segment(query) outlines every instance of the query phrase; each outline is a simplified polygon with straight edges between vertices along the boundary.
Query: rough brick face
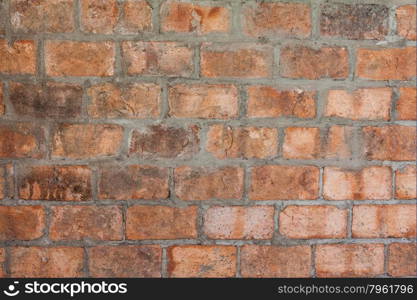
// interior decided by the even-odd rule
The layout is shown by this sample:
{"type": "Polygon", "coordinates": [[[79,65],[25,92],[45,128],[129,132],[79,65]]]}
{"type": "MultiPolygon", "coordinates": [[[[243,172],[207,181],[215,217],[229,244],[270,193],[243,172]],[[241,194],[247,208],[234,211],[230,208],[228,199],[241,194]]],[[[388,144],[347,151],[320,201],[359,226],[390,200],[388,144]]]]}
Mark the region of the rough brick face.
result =
{"type": "Polygon", "coordinates": [[[414,87],[401,87],[399,90],[399,98],[396,105],[397,113],[397,119],[400,120],[416,120],[417,118],[417,109],[416,111],[417,103],[417,97],[416,88],[414,87]]]}
{"type": "Polygon", "coordinates": [[[416,5],[405,5],[397,8],[396,11],[397,30],[399,35],[407,39],[412,40],[416,40],[416,5]]]}
{"type": "Polygon", "coordinates": [[[388,252],[389,252],[388,261],[388,273],[393,276],[397,277],[412,276],[416,276],[416,252],[417,254],[416,244],[394,243],[389,245],[388,252]]]}
{"type": "Polygon", "coordinates": [[[408,165],[403,168],[396,171],[395,174],[396,181],[395,184],[396,188],[395,193],[395,197],[401,199],[414,199],[417,197],[416,192],[416,181],[417,183],[416,174],[416,165],[408,165]]]}
{"type": "Polygon", "coordinates": [[[320,151],[320,128],[301,128],[293,127],[285,129],[285,136],[283,148],[283,155],[285,158],[306,159],[312,159],[316,157],[320,151]]]}
{"type": "Polygon", "coordinates": [[[28,123],[14,123],[16,124],[9,123],[9,124],[0,124],[0,158],[43,158],[45,151],[45,135],[42,127],[35,127],[28,123]]]}
{"type": "Polygon", "coordinates": [[[3,86],[1,82],[0,84],[0,116],[4,114],[5,112],[4,98],[3,91],[3,86]]]}
{"type": "Polygon", "coordinates": [[[116,0],[82,0],[81,3],[81,19],[83,30],[87,32],[98,33],[111,33],[114,27],[116,26],[119,12],[117,2],[116,0]]]}
{"type": "Polygon", "coordinates": [[[42,236],[45,225],[45,213],[43,207],[39,206],[0,206],[0,241],[13,240],[32,240],[40,238],[42,236]]]}
{"type": "Polygon", "coordinates": [[[0,278],[4,278],[6,274],[4,267],[4,263],[6,258],[5,257],[6,255],[5,250],[4,248],[0,248],[0,278]]]}
{"type": "Polygon", "coordinates": [[[14,169],[12,164],[5,164],[1,165],[0,163],[0,200],[7,198],[14,198],[14,169]]]}
{"type": "Polygon", "coordinates": [[[0,57],[2,57],[2,61],[0,65],[0,73],[11,74],[35,74],[36,70],[36,46],[34,41],[26,40],[15,41],[14,43],[10,44],[6,40],[0,39],[0,57]]]}
{"type": "Polygon", "coordinates": [[[123,33],[129,33],[148,32],[152,30],[152,8],[148,2],[144,0],[128,0],[123,2],[122,7],[123,14],[123,18],[121,21],[120,31],[123,33]]]}

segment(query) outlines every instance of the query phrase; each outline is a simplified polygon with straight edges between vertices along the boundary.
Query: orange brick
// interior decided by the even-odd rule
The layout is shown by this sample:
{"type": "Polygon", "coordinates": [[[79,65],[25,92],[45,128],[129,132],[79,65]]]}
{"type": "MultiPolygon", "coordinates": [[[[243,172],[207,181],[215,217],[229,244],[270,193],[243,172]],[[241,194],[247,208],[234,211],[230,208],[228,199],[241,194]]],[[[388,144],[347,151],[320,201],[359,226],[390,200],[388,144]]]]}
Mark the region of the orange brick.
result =
{"type": "Polygon", "coordinates": [[[0,164],[0,200],[7,198],[14,198],[14,168],[12,164],[0,164]]]}
{"type": "Polygon", "coordinates": [[[0,116],[4,114],[5,112],[5,106],[3,98],[4,97],[3,94],[3,85],[0,81],[0,116]]]}
{"type": "Polygon", "coordinates": [[[405,5],[397,8],[396,11],[397,31],[399,35],[407,39],[412,40],[416,40],[416,5],[405,5]]]}
{"type": "Polygon", "coordinates": [[[232,158],[266,158],[275,156],[277,154],[278,140],[278,131],[276,128],[256,127],[232,127],[219,124],[210,126],[207,135],[207,141],[206,150],[219,159],[232,158]]]}
{"type": "Polygon", "coordinates": [[[120,23],[120,31],[123,33],[135,33],[148,32],[152,30],[152,8],[148,2],[144,0],[139,1],[135,0],[127,0],[122,3],[123,17],[120,23]]]}
{"type": "Polygon", "coordinates": [[[118,6],[116,0],[82,0],[81,3],[81,22],[83,30],[87,32],[98,33],[112,33],[117,23],[119,11],[118,6]]]}
{"type": "Polygon", "coordinates": [[[188,246],[175,246],[168,248],[168,271],[170,277],[198,277],[202,278],[213,277],[234,277],[236,272],[236,248],[233,246],[212,246],[190,245],[188,246]]]}
{"type": "Polygon", "coordinates": [[[389,167],[381,166],[372,166],[356,170],[345,169],[334,167],[324,167],[323,184],[323,194],[325,199],[330,200],[387,200],[392,198],[392,172],[389,167]]]}
{"type": "Polygon", "coordinates": [[[341,159],[346,158],[350,158],[352,155],[352,150],[354,146],[354,141],[353,139],[354,131],[353,127],[345,126],[331,126],[328,130],[325,140],[321,145],[322,157],[331,159],[334,158],[339,158],[341,159]]]}
{"type": "Polygon", "coordinates": [[[377,80],[410,80],[416,76],[416,47],[407,47],[405,48],[373,49],[358,49],[357,53],[356,72],[357,77],[366,79],[377,80]]]}
{"type": "Polygon", "coordinates": [[[6,258],[6,253],[4,248],[0,248],[0,278],[2,278],[6,277],[6,273],[5,270],[4,265],[6,258]]]}
{"type": "Polygon", "coordinates": [[[175,190],[176,196],[183,200],[199,200],[222,199],[240,199],[243,194],[243,169],[234,167],[225,167],[221,168],[209,167],[193,167],[183,166],[175,169],[174,173],[175,181],[175,190]]]}
{"type": "Polygon", "coordinates": [[[10,250],[10,271],[12,277],[44,277],[48,278],[67,277],[81,277],[85,276],[83,270],[83,263],[84,251],[82,248],[58,246],[60,247],[12,247],[10,250]]]}
{"type": "Polygon", "coordinates": [[[295,127],[285,128],[285,136],[283,148],[283,154],[284,158],[307,159],[311,159],[315,158],[319,155],[320,151],[320,128],[309,128],[295,127]]]}
{"type": "Polygon", "coordinates": [[[388,273],[392,276],[399,277],[412,276],[416,277],[416,252],[417,254],[416,244],[397,243],[393,243],[389,245],[388,252],[388,273]]]}
{"type": "Polygon", "coordinates": [[[390,120],[390,114],[392,94],[392,90],[389,88],[364,88],[362,89],[358,89],[351,92],[344,90],[330,90],[328,93],[325,112],[325,116],[345,118],[355,120],[367,119],[372,120],[390,120]]]}
{"type": "Polygon", "coordinates": [[[7,41],[0,39],[0,57],[2,57],[2,61],[0,65],[0,73],[4,73],[13,75],[16,74],[35,74],[36,70],[36,46],[34,41],[30,41],[26,40],[15,41],[13,44],[9,45],[7,41]]]}
{"type": "Polygon", "coordinates": [[[47,41],[45,45],[45,66],[47,75],[52,76],[111,76],[114,74],[115,54],[115,48],[113,42],[90,42],[68,41],[47,41]]]}
{"type": "Polygon", "coordinates": [[[244,25],[244,32],[252,37],[267,36],[285,36],[306,37],[310,36],[311,30],[311,10],[309,5],[301,3],[273,3],[258,2],[245,5],[243,9],[244,25]]]}
{"type": "Polygon", "coordinates": [[[316,273],[318,277],[372,277],[384,274],[384,245],[380,244],[329,244],[327,245],[317,245],[316,252],[316,273]]]}
{"type": "Polygon", "coordinates": [[[207,210],[204,216],[204,233],[211,239],[271,239],[274,231],[274,206],[253,206],[249,207],[239,206],[216,206],[208,209],[207,210]]]}
{"type": "Polygon", "coordinates": [[[44,209],[40,206],[0,206],[0,241],[29,240],[33,240],[42,237],[45,226],[45,214],[44,209]]]}
{"type": "Polygon", "coordinates": [[[347,221],[348,211],[345,209],[341,209],[331,206],[322,206],[288,206],[280,212],[279,221],[279,229],[281,234],[289,238],[300,239],[331,238],[343,238],[347,236],[347,221]]]}
{"type": "Polygon", "coordinates": [[[39,125],[35,126],[28,123],[14,123],[16,124],[9,123],[9,124],[0,124],[0,158],[42,158],[45,153],[45,136],[44,129],[39,125]]]}
{"type": "Polygon", "coordinates": [[[180,84],[169,87],[169,115],[178,118],[191,118],[214,119],[226,119],[238,117],[238,92],[236,87],[231,85],[217,85],[195,84],[190,85],[180,84]]]}
{"type": "Polygon", "coordinates": [[[266,165],[252,168],[251,188],[249,194],[250,199],[255,200],[283,200],[298,199],[302,200],[313,199],[317,199],[319,187],[319,170],[317,167],[309,166],[292,166],[270,165],[266,165]]]}
{"type": "Polygon", "coordinates": [[[398,120],[416,120],[417,111],[416,109],[417,105],[416,100],[417,102],[417,97],[416,88],[414,87],[400,87],[399,90],[399,98],[396,105],[397,117],[398,120]]]}
{"type": "Polygon", "coordinates": [[[404,237],[411,238],[416,237],[416,205],[408,205],[361,205],[353,207],[352,232],[352,237],[365,238],[375,238],[404,237]]]}
{"type": "Polygon", "coordinates": [[[285,91],[279,90],[275,88],[266,86],[251,86],[247,89],[248,93],[248,117],[285,117],[308,118],[314,118],[316,115],[316,91],[311,91],[293,90],[285,91]]]}
{"type": "Polygon", "coordinates": [[[126,219],[126,237],[130,240],[157,239],[189,239],[197,237],[197,206],[191,206],[183,208],[179,208],[162,206],[133,206],[128,208],[126,219]]]}
{"type": "Polygon", "coordinates": [[[283,277],[287,278],[292,277],[310,277],[311,259],[311,251],[310,246],[295,246],[289,247],[271,246],[249,245],[244,245],[241,249],[241,271],[242,277],[249,277],[272,278],[283,277]]]}
{"type": "Polygon", "coordinates": [[[225,7],[201,5],[174,1],[167,1],[161,5],[161,30],[164,32],[181,32],[185,33],[190,32],[196,32],[199,34],[216,33],[224,33],[230,31],[230,13],[229,9],[225,7]]]}
{"type": "Polygon", "coordinates": [[[416,165],[408,165],[403,168],[398,170],[395,172],[396,176],[396,180],[395,184],[396,186],[395,197],[401,199],[414,199],[417,197],[416,190],[416,181],[417,183],[416,174],[416,165]]]}

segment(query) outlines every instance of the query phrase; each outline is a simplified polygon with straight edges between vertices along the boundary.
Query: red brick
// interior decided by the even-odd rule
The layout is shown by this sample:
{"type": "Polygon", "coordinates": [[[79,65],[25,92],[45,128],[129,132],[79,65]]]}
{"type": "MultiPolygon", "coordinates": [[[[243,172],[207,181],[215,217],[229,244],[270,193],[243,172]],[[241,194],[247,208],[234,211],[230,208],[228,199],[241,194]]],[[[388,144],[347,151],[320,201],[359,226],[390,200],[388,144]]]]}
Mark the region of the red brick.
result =
{"type": "Polygon", "coordinates": [[[160,13],[161,17],[161,30],[164,32],[180,32],[184,33],[191,32],[195,32],[199,34],[216,33],[214,32],[221,33],[229,32],[230,28],[230,13],[229,9],[225,7],[202,5],[173,1],[168,1],[162,4],[160,13]]]}
{"type": "Polygon", "coordinates": [[[201,278],[214,277],[234,277],[236,272],[236,248],[233,246],[212,246],[190,245],[188,246],[175,246],[168,248],[168,271],[170,277],[197,277],[201,278]]]}
{"type": "Polygon", "coordinates": [[[205,77],[225,77],[248,78],[259,78],[270,77],[272,73],[272,48],[269,46],[265,46],[251,45],[253,46],[233,44],[228,45],[204,44],[201,51],[201,74],[205,77]]]}
{"type": "Polygon", "coordinates": [[[12,277],[43,277],[47,278],[68,277],[84,277],[83,264],[84,251],[82,248],[70,247],[64,247],[61,246],[57,247],[12,247],[10,250],[10,271],[12,277]]]}
{"type": "Polygon", "coordinates": [[[179,127],[169,127],[165,125],[153,125],[155,126],[146,127],[139,129],[133,131],[129,151],[129,155],[147,158],[189,158],[199,151],[199,134],[200,128],[195,125],[191,125],[185,128],[179,127]]]}
{"type": "Polygon", "coordinates": [[[311,251],[310,246],[295,246],[289,247],[271,246],[249,245],[244,245],[241,250],[241,273],[242,277],[248,277],[273,278],[282,277],[310,277],[311,259],[311,251]]]}
{"type": "Polygon", "coordinates": [[[341,79],[347,78],[349,71],[349,65],[348,63],[349,57],[347,49],[343,47],[334,47],[324,46],[320,48],[314,48],[298,45],[293,46],[286,46],[281,50],[280,61],[280,73],[282,77],[295,78],[301,78],[313,80],[326,78],[341,79]]]}
{"type": "Polygon", "coordinates": [[[254,37],[265,36],[302,37],[306,37],[310,36],[311,30],[311,10],[309,5],[301,3],[273,3],[257,2],[245,5],[243,9],[243,16],[244,32],[248,35],[254,37]]]}
{"type": "Polygon", "coordinates": [[[42,118],[54,118],[58,119],[65,118],[76,118],[81,115],[82,97],[82,87],[78,85],[50,82],[42,84],[32,84],[13,82],[10,85],[10,101],[14,109],[14,113],[19,116],[42,118]]]}
{"type": "Polygon", "coordinates": [[[126,236],[129,240],[164,239],[191,239],[197,237],[197,206],[191,206],[183,208],[160,206],[133,206],[128,208],[126,220],[126,236]]]}
{"type": "Polygon", "coordinates": [[[41,200],[64,201],[80,201],[91,200],[92,196],[91,177],[91,170],[85,166],[27,166],[19,169],[19,198],[26,200],[41,200]]]}
{"type": "Polygon", "coordinates": [[[147,32],[152,30],[152,8],[148,2],[144,0],[139,1],[135,0],[127,0],[122,3],[123,17],[120,23],[120,31],[123,33],[136,33],[147,32]]]}
{"type": "Polygon", "coordinates": [[[40,206],[0,206],[0,241],[29,240],[34,240],[42,237],[45,226],[45,216],[44,209],[40,206]]]}
{"type": "Polygon", "coordinates": [[[89,269],[91,277],[108,278],[113,277],[122,278],[142,278],[161,277],[162,252],[160,246],[156,245],[127,246],[123,245],[117,246],[103,246],[93,247],[89,249],[89,269]]]}
{"type": "Polygon", "coordinates": [[[116,206],[54,206],[52,209],[52,215],[50,229],[50,236],[51,240],[58,241],[83,240],[121,240],[123,235],[122,232],[122,214],[120,208],[116,206]]]}
{"type": "Polygon", "coordinates": [[[94,85],[88,89],[87,94],[90,98],[90,102],[88,106],[88,113],[90,117],[95,118],[156,118],[160,115],[161,95],[161,87],[158,85],[150,83],[135,83],[121,86],[110,83],[104,83],[102,84],[94,85]]]}
{"type": "Polygon", "coordinates": [[[319,187],[319,170],[317,167],[309,166],[292,166],[270,165],[264,165],[266,166],[253,167],[252,170],[251,186],[249,194],[250,199],[255,200],[283,200],[298,199],[302,200],[313,199],[317,199],[319,187]]]}
{"type": "Polygon", "coordinates": [[[122,143],[123,133],[123,129],[121,126],[112,124],[61,124],[56,128],[53,140],[53,150],[52,155],[55,157],[64,157],[78,159],[82,159],[98,157],[102,157],[116,155],[118,152],[122,143]]]}
{"type": "Polygon", "coordinates": [[[395,184],[396,186],[395,197],[401,199],[414,199],[417,197],[416,190],[416,181],[417,183],[416,174],[416,165],[408,165],[400,169],[395,172],[395,176],[396,180],[395,184]]]}
{"type": "Polygon", "coordinates": [[[195,84],[190,85],[180,84],[169,87],[169,115],[178,118],[191,118],[214,119],[228,119],[237,117],[238,113],[238,91],[236,87],[231,85],[217,84],[218,85],[195,84]]]}
{"type": "Polygon", "coordinates": [[[330,244],[326,245],[317,245],[316,252],[316,273],[318,277],[371,277],[383,275],[384,271],[384,245],[380,244],[330,244]]]}
{"type": "Polygon", "coordinates": [[[397,31],[399,35],[407,39],[412,40],[416,40],[416,5],[403,5],[405,6],[401,6],[396,9],[396,13],[397,31]]]}
{"type": "Polygon", "coordinates": [[[0,40],[0,57],[2,57],[2,61],[0,65],[0,73],[4,73],[13,75],[16,74],[35,74],[36,70],[36,46],[34,41],[24,40],[16,41],[12,44],[8,44],[6,40],[0,40]]]}
{"type": "Polygon", "coordinates": [[[392,198],[392,173],[390,167],[380,166],[371,166],[356,170],[352,169],[345,169],[334,167],[324,167],[323,184],[323,194],[325,199],[330,200],[387,200],[392,198]]]}
{"type": "Polygon", "coordinates": [[[283,148],[283,154],[284,158],[307,159],[312,159],[317,157],[320,153],[320,128],[309,128],[295,127],[285,128],[285,136],[283,148]]]}
{"type": "Polygon", "coordinates": [[[353,207],[352,232],[352,236],[356,238],[387,238],[394,237],[399,238],[403,237],[412,238],[416,238],[416,205],[408,205],[361,205],[353,207]]]}
{"type": "Polygon", "coordinates": [[[274,206],[253,206],[249,207],[239,206],[230,206],[226,207],[218,206],[208,208],[204,216],[204,233],[211,239],[271,239],[274,231],[274,206]]]}
{"type": "Polygon", "coordinates": [[[347,235],[347,219],[348,213],[347,209],[340,209],[336,207],[320,205],[322,206],[288,206],[280,212],[279,221],[279,229],[281,234],[289,238],[300,239],[333,238],[345,238],[347,235]]]}
{"type": "Polygon", "coordinates": [[[0,200],[7,198],[14,198],[14,168],[12,164],[0,164],[0,200]]]}
{"type": "Polygon", "coordinates": [[[4,248],[0,248],[0,278],[2,278],[6,277],[6,272],[4,266],[4,265],[6,258],[6,253],[4,248]]]}
{"type": "Polygon", "coordinates": [[[266,158],[275,156],[277,154],[278,142],[278,131],[276,128],[256,127],[232,127],[219,124],[210,126],[207,135],[207,141],[206,150],[219,159],[232,158],[266,158]]]}
{"type": "Polygon", "coordinates": [[[399,277],[412,276],[416,277],[416,252],[417,254],[416,244],[394,243],[389,245],[388,252],[388,273],[392,276],[399,277]]]}
{"type": "Polygon", "coordinates": [[[345,158],[350,158],[352,155],[352,150],[354,146],[354,142],[353,138],[354,132],[354,128],[347,126],[332,126],[328,128],[327,135],[325,139],[321,145],[322,156],[329,159],[336,158],[342,159],[345,158]]]}
{"type": "Polygon", "coordinates": [[[266,86],[251,86],[247,89],[248,93],[248,117],[285,117],[308,118],[314,118],[316,115],[316,92],[314,91],[291,90],[287,91],[279,90],[275,88],[266,86]]]}
{"type": "Polygon", "coordinates": [[[416,109],[417,105],[416,100],[417,102],[417,97],[416,88],[414,87],[403,87],[399,88],[399,98],[396,105],[397,117],[398,120],[416,120],[417,118],[416,113],[417,115],[417,111],[416,109]]]}
{"type": "Polygon", "coordinates": [[[416,160],[416,128],[411,126],[390,125],[392,126],[372,127],[364,127],[363,130],[364,145],[363,152],[367,159],[374,160],[390,160],[397,161],[416,160]]]}
{"type": "Polygon", "coordinates": [[[135,199],[144,199],[148,200],[153,199],[165,199],[169,197],[168,174],[168,170],[166,169],[152,166],[138,165],[121,166],[113,165],[109,165],[101,168],[99,183],[99,199],[106,199],[122,200],[135,199]]]}
{"type": "Polygon", "coordinates": [[[416,47],[406,47],[404,48],[374,49],[358,49],[357,53],[356,72],[356,76],[363,79],[380,80],[410,80],[416,76],[416,47]]]}
{"type": "Polygon", "coordinates": [[[28,123],[17,123],[13,124],[9,123],[0,125],[0,158],[43,158],[45,151],[45,136],[43,128],[39,125],[35,126],[28,123]]]}
{"type": "Polygon", "coordinates": [[[81,3],[81,22],[83,30],[87,32],[98,33],[112,33],[117,23],[119,11],[118,6],[116,0],[82,0],[81,3]]]}
{"type": "Polygon", "coordinates": [[[115,48],[113,42],[90,42],[68,41],[47,41],[45,45],[45,66],[47,75],[52,76],[111,76],[114,74],[115,54],[115,48]]]}
{"type": "Polygon", "coordinates": [[[36,33],[43,32],[50,33],[69,32],[73,31],[75,27],[74,22],[74,0],[59,0],[37,1],[16,0],[12,0],[10,4],[10,20],[13,31],[29,33],[36,33]]]}
{"type": "Polygon", "coordinates": [[[388,33],[388,18],[389,12],[388,7],[382,5],[372,4],[345,4],[333,3],[327,4],[327,3],[321,6],[320,27],[320,31],[322,36],[339,37],[357,40],[371,39],[382,40],[388,33]]]}
{"type": "Polygon", "coordinates": [[[390,114],[392,94],[392,90],[389,88],[363,88],[361,89],[357,89],[351,92],[344,90],[330,90],[328,93],[325,112],[325,116],[345,118],[355,120],[367,119],[372,120],[390,120],[390,114]]]}
{"type": "Polygon", "coordinates": [[[192,61],[193,57],[193,49],[178,43],[172,42],[153,42],[131,41],[126,41],[122,43],[122,55],[124,59],[123,63],[125,72],[129,75],[154,75],[177,76],[187,77],[193,72],[193,65],[192,61]]]}
{"type": "Polygon", "coordinates": [[[221,168],[211,167],[193,167],[183,166],[175,169],[174,173],[175,181],[175,190],[176,196],[182,200],[199,200],[222,199],[240,199],[243,194],[243,169],[234,167],[225,167],[221,168]]]}

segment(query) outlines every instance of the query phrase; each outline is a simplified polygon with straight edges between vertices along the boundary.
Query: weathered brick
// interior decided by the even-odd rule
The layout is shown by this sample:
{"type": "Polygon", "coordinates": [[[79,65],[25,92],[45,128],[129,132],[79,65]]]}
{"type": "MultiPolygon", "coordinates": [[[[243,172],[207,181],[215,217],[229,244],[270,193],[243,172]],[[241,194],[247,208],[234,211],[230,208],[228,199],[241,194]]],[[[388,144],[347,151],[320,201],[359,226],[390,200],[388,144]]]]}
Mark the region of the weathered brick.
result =
{"type": "Polygon", "coordinates": [[[271,239],[274,231],[274,206],[250,206],[252,207],[236,206],[229,207],[223,206],[216,206],[208,209],[207,210],[204,216],[204,233],[211,239],[271,239]]]}
{"type": "Polygon", "coordinates": [[[241,249],[241,273],[242,277],[259,277],[263,278],[274,277],[310,277],[311,257],[311,251],[310,246],[304,246],[306,245],[288,247],[272,246],[250,245],[244,245],[241,249]]]}
{"type": "Polygon", "coordinates": [[[114,74],[115,54],[115,45],[111,42],[90,42],[68,41],[47,41],[45,45],[45,66],[47,75],[52,76],[110,76],[114,74]]]}
{"type": "Polygon", "coordinates": [[[152,30],[152,8],[148,2],[144,0],[127,0],[122,3],[123,19],[119,22],[120,28],[121,33],[138,33],[147,32],[152,30]]]}
{"type": "Polygon", "coordinates": [[[397,243],[393,243],[389,245],[388,252],[388,273],[392,276],[399,277],[412,276],[416,276],[416,252],[417,254],[416,244],[397,243]]]}
{"type": "Polygon", "coordinates": [[[5,270],[4,265],[6,258],[6,253],[4,248],[0,248],[0,278],[4,278],[6,275],[6,274],[5,270]]]}
{"type": "Polygon", "coordinates": [[[266,36],[284,36],[306,37],[310,36],[311,30],[311,10],[309,5],[302,3],[275,3],[258,2],[245,5],[243,9],[243,20],[245,33],[253,37],[266,36]]]}
{"type": "Polygon", "coordinates": [[[325,199],[330,200],[387,200],[392,198],[392,172],[389,167],[381,166],[371,166],[356,170],[345,169],[334,167],[324,167],[323,184],[323,195],[325,199]]]}
{"type": "Polygon", "coordinates": [[[158,85],[150,83],[135,83],[121,86],[110,83],[104,83],[102,84],[94,85],[87,90],[87,94],[90,98],[90,102],[88,106],[88,113],[90,117],[95,118],[156,118],[160,115],[161,95],[161,87],[158,85]]]}
{"type": "Polygon", "coordinates": [[[403,87],[399,88],[399,98],[396,105],[397,119],[400,120],[416,120],[417,118],[417,108],[416,110],[417,105],[416,100],[417,102],[417,97],[416,88],[414,87],[403,87]]]}
{"type": "Polygon", "coordinates": [[[175,190],[176,196],[183,200],[199,200],[222,199],[240,199],[243,194],[243,169],[234,167],[225,167],[221,168],[209,167],[192,167],[185,166],[176,168],[174,172],[175,182],[175,190]]]}
{"type": "Polygon", "coordinates": [[[251,189],[250,187],[249,196],[251,200],[280,200],[301,199],[299,200],[315,199],[318,197],[319,183],[319,170],[317,167],[309,166],[292,166],[270,165],[266,165],[252,168],[251,189]]]}
{"type": "Polygon", "coordinates": [[[34,240],[39,238],[43,235],[43,231],[45,226],[45,216],[44,209],[40,206],[0,206],[0,241],[12,240],[34,240]]]}
{"type": "Polygon", "coordinates": [[[119,11],[118,6],[116,0],[82,0],[81,3],[81,22],[83,30],[87,32],[98,33],[112,33],[117,23],[119,11]]]}
{"type": "Polygon", "coordinates": [[[116,206],[54,206],[52,209],[52,213],[49,238],[54,241],[87,240],[121,240],[123,235],[122,232],[122,216],[121,209],[116,206]]]}
{"type": "Polygon", "coordinates": [[[206,150],[219,159],[232,158],[266,158],[275,156],[277,154],[278,142],[278,131],[276,128],[256,127],[235,127],[225,126],[220,124],[210,126],[207,135],[207,141],[206,150]]]}
{"type": "Polygon", "coordinates": [[[363,134],[364,142],[363,153],[367,159],[374,160],[391,160],[395,161],[416,160],[416,128],[411,126],[391,125],[392,126],[371,127],[371,126],[363,128],[363,134]]]}
{"type": "Polygon", "coordinates": [[[200,128],[196,125],[191,125],[185,128],[170,127],[163,125],[155,125],[135,130],[133,131],[128,155],[149,158],[189,158],[199,151],[199,134],[200,128]]]}
{"type": "Polygon", "coordinates": [[[318,277],[372,277],[384,274],[384,245],[380,244],[329,244],[327,245],[317,245],[316,252],[316,273],[318,277]]]}
{"type": "Polygon", "coordinates": [[[313,80],[326,78],[341,79],[347,78],[349,71],[349,65],[348,63],[349,57],[347,49],[343,47],[334,47],[324,46],[320,48],[314,48],[298,45],[293,46],[286,46],[281,50],[280,61],[280,72],[281,76],[291,78],[301,78],[313,80]]]}
{"type": "Polygon", "coordinates": [[[194,84],[190,85],[180,84],[169,87],[169,115],[178,118],[191,118],[214,119],[226,119],[238,117],[238,91],[236,87],[232,85],[216,84],[218,85],[194,84]]]}
{"type": "Polygon", "coordinates": [[[354,132],[354,128],[347,126],[336,126],[338,125],[329,127],[326,136],[325,141],[322,141],[321,148],[323,158],[333,159],[335,158],[344,159],[352,157],[352,150],[354,146],[354,142],[353,138],[354,132]]]}
{"type": "Polygon", "coordinates": [[[414,199],[417,197],[416,190],[416,181],[417,183],[416,174],[417,170],[415,165],[408,165],[403,168],[397,170],[395,173],[396,183],[395,181],[396,188],[395,193],[395,197],[401,199],[414,199]]]}
{"type": "Polygon", "coordinates": [[[359,205],[353,207],[352,232],[352,237],[363,238],[373,238],[406,237],[411,238],[416,237],[416,205],[401,205],[359,205]]]}
{"type": "Polygon", "coordinates": [[[227,45],[213,44],[205,43],[201,50],[201,74],[205,77],[225,77],[248,78],[259,78],[270,77],[272,73],[272,48],[268,46],[251,45],[253,46],[233,44],[227,45]]]}
{"type": "Polygon", "coordinates": [[[221,33],[228,32],[230,29],[230,16],[231,14],[228,8],[224,7],[203,5],[173,1],[168,1],[162,4],[160,13],[161,17],[161,30],[164,32],[180,32],[184,33],[191,32],[195,32],[199,34],[216,33],[214,32],[221,33]]]}
{"type": "Polygon", "coordinates": [[[10,250],[10,271],[12,277],[44,277],[48,278],[67,277],[81,277],[85,276],[83,270],[83,263],[84,251],[82,248],[72,247],[66,247],[61,246],[57,247],[12,247],[10,250]]]}
{"type": "Polygon", "coordinates": [[[102,157],[116,155],[118,152],[122,143],[123,133],[123,129],[121,126],[112,124],[61,124],[56,128],[53,140],[53,150],[52,155],[55,157],[64,157],[78,159],[82,159],[98,157],[102,157]]]}
{"type": "Polygon", "coordinates": [[[16,0],[12,0],[10,4],[10,19],[13,30],[18,32],[33,33],[45,32],[50,33],[69,32],[73,31],[75,27],[74,22],[74,0],[58,0],[38,1],[16,0]]]}
{"type": "Polygon", "coordinates": [[[372,39],[379,40],[383,39],[388,33],[388,16],[389,12],[388,7],[376,4],[352,4],[333,3],[322,5],[321,9],[320,24],[320,31],[322,36],[340,37],[357,40],[372,39]]]}
{"type": "Polygon", "coordinates": [[[279,219],[279,229],[281,234],[289,238],[300,239],[331,238],[343,238],[347,236],[347,223],[348,209],[342,209],[332,206],[322,206],[288,206],[280,212],[279,219]]]}
{"type": "Polygon", "coordinates": [[[181,208],[162,206],[138,206],[130,206],[127,211],[126,222],[126,238],[130,240],[157,239],[189,239],[197,237],[197,206],[192,206],[181,208]]]}
{"type": "Polygon", "coordinates": [[[186,77],[191,75],[194,67],[192,62],[193,56],[193,49],[178,43],[172,42],[153,42],[131,41],[124,41],[122,45],[123,64],[125,72],[129,75],[155,75],[178,76],[186,77]]]}
{"type": "Polygon", "coordinates": [[[317,128],[290,127],[285,129],[285,135],[283,147],[283,154],[284,158],[307,159],[313,159],[318,157],[320,153],[320,130],[321,129],[317,128]]]}
{"type": "Polygon", "coordinates": [[[0,73],[4,73],[13,75],[16,74],[35,74],[36,70],[36,46],[34,41],[24,40],[14,41],[14,44],[8,44],[7,40],[0,39],[0,56],[2,59],[0,66],[0,73]]]}
{"type": "Polygon", "coordinates": [[[325,116],[345,118],[355,120],[367,119],[372,120],[390,120],[390,114],[392,94],[392,90],[389,88],[361,88],[363,89],[358,89],[351,92],[344,90],[329,90],[327,97],[327,101],[325,111],[325,116]]]}
{"type": "Polygon", "coordinates": [[[26,200],[41,200],[64,201],[82,201],[91,200],[92,196],[91,177],[91,170],[86,166],[26,166],[18,170],[19,182],[19,198],[26,200]]]}
{"type": "Polygon", "coordinates": [[[363,79],[380,80],[410,80],[416,77],[416,47],[406,47],[404,48],[372,49],[358,49],[357,53],[356,72],[356,76],[363,79]]]}
{"type": "Polygon", "coordinates": [[[3,85],[0,81],[0,116],[4,114],[6,110],[5,107],[3,96],[3,85]]]}
{"type": "Polygon", "coordinates": [[[4,2],[0,2],[0,35],[4,35],[6,32],[6,14],[7,16],[6,9],[6,3],[4,2]]]}
{"type": "Polygon", "coordinates": [[[0,200],[7,198],[14,198],[14,168],[12,164],[0,164],[0,200]]]}
{"type": "Polygon", "coordinates": [[[416,5],[403,5],[405,6],[401,6],[396,9],[396,13],[397,31],[399,35],[407,39],[412,40],[416,40],[416,5]]]}
{"type": "Polygon", "coordinates": [[[9,123],[0,125],[0,158],[43,158],[45,151],[45,135],[44,130],[41,126],[37,126],[27,123],[9,123]]]}
{"type": "Polygon", "coordinates": [[[103,246],[93,247],[89,249],[89,270],[92,277],[106,278],[113,277],[122,278],[129,277],[142,278],[161,277],[162,252],[160,246],[156,245],[127,246],[123,245],[119,246],[103,246]]]}
{"type": "Polygon", "coordinates": [[[81,116],[82,94],[82,87],[78,85],[50,82],[42,84],[33,84],[13,82],[10,85],[10,101],[13,107],[15,114],[26,117],[47,118],[54,118],[58,119],[65,118],[75,118],[81,116]]]}
{"type": "Polygon", "coordinates": [[[251,86],[247,89],[248,93],[248,117],[285,117],[308,118],[314,118],[316,115],[316,92],[314,91],[290,90],[286,91],[266,86],[251,86]]]}
{"type": "Polygon", "coordinates": [[[135,199],[144,199],[148,200],[153,199],[163,199],[168,198],[169,194],[168,177],[168,170],[166,169],[152,166],[136,165],[123,166],[109,165],[101,168],[99,183],[99,199],[106,199],[122,200],[135,199]]]}
{"type": "Polygon", "coordinates": [[[187,246],[174,246],[168,248],[168,272],[170,277],[198,277],[202,278],[213,277],[234,277],[236,272],[236,248],[233,246],[214,246],[192,245],[187,246]]]}

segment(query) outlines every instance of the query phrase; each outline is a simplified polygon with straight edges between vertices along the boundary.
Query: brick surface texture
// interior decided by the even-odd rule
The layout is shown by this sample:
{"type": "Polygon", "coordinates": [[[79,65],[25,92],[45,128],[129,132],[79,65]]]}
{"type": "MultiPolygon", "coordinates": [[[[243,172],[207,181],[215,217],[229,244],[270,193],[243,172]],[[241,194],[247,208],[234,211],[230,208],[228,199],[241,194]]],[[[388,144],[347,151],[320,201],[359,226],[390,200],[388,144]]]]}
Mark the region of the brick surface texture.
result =
{"type": "Polygon", "coordinates": [[[0,277],[416,277],[416,6],[413,0],[285,0],[4,0],[0,2],[0,277]]]}

